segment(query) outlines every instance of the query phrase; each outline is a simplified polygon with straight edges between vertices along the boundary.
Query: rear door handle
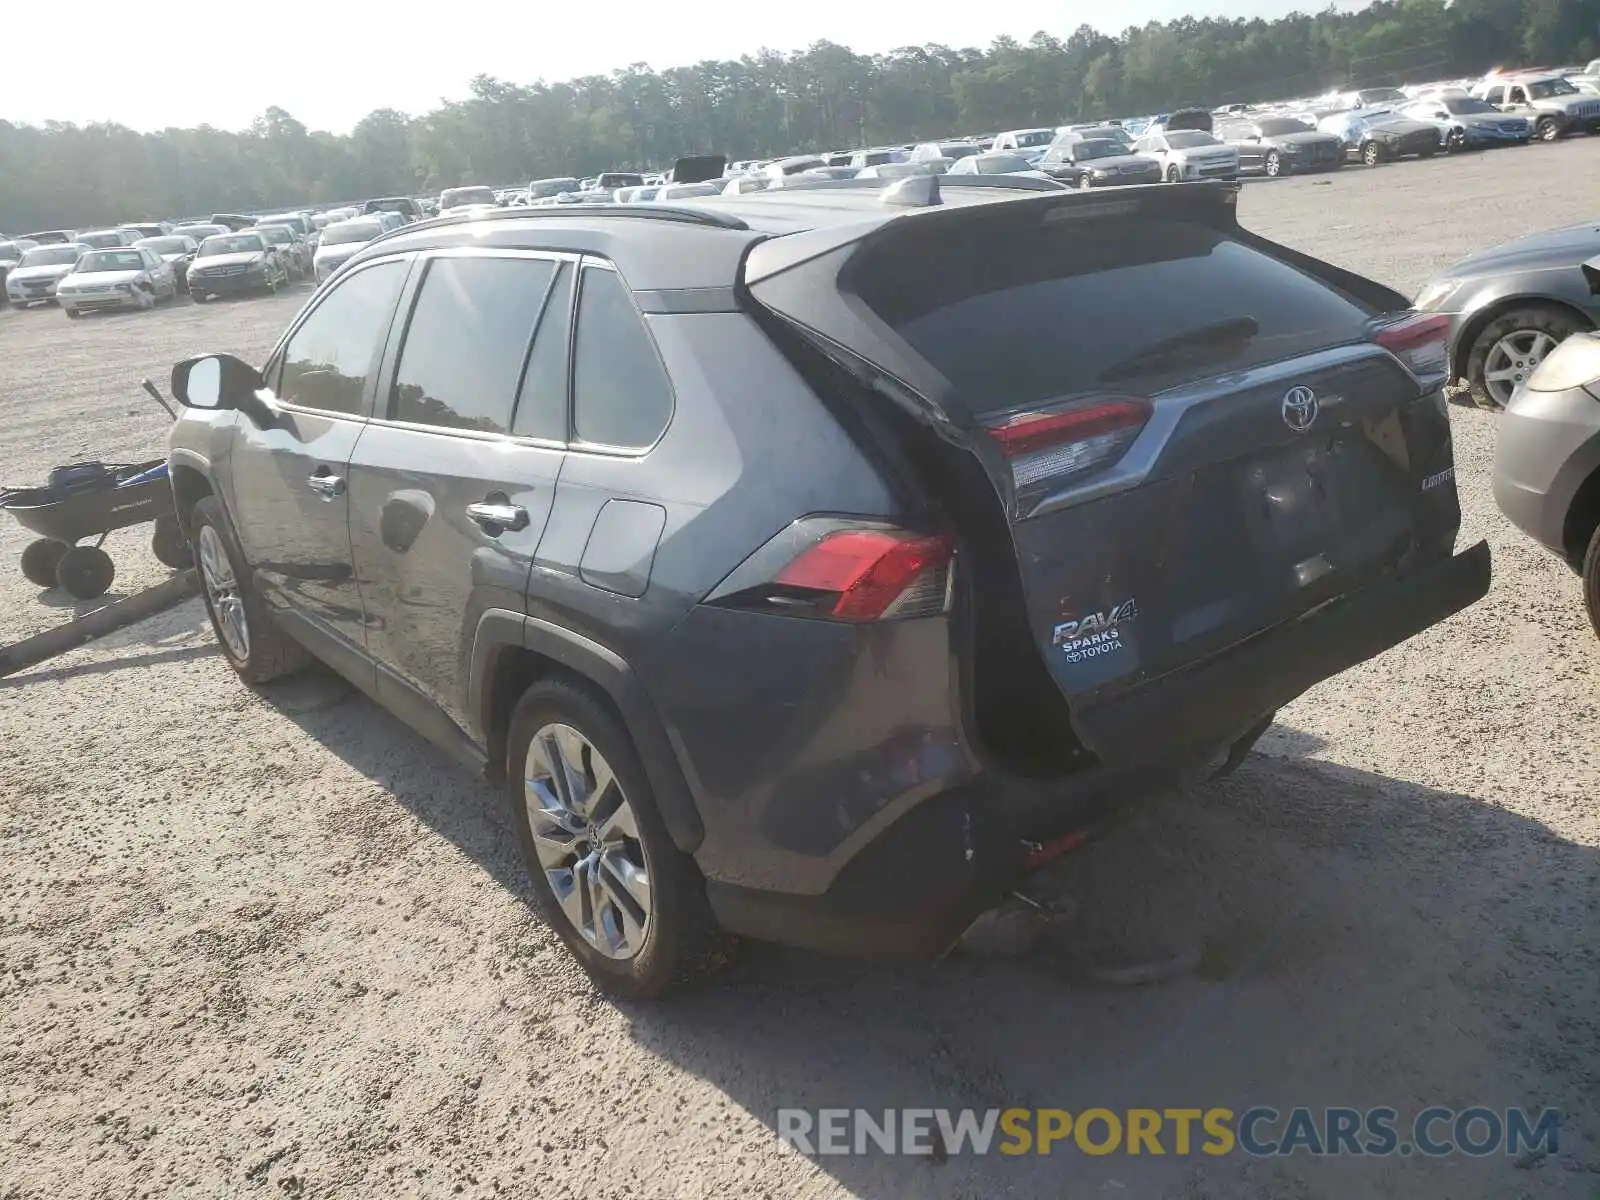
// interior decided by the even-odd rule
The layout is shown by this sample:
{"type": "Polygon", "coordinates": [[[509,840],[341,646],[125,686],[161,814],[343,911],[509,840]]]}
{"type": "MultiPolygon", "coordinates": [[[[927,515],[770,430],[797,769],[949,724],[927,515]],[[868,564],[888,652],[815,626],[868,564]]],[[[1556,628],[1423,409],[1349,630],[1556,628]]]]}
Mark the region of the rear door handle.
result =
{"type": "Polygon", "coordinates": [[[491,536],[496,536],[505,531],[517,532],[527,528],[530,523],[529,514],[524,507],[508,503],[478,502],[466,506],[466,514],[491,536]]]}
{"type": "Polygon", "coordinates": [[[307,478],[307,485],[326,499],[330,499],[343,495],[345,491],[345,482],[343,477],[330,474],[313,474],[307,478]]]}

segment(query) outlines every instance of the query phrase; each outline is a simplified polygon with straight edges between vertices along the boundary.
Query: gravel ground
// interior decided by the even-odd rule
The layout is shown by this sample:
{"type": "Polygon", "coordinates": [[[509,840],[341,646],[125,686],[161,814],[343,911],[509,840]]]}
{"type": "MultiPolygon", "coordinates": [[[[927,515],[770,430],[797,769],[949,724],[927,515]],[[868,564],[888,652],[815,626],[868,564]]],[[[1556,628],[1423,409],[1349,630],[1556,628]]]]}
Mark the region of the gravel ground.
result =
{"type": "MultiPolygon", "coordinates": [[[[1474,609],[1300,699],[1231,781],[1144,807],[1112,836],[1060,863],[1049,884],[1080,904],[1065,950],[1014,960],[952,959],[939,966],[894,969],[757,946],[703,992],[658,1006],[618,1007],[599,999],[533,916],[501,801],[366,701],[319,672],[255,693],[238,684],[215,653],[195,602],[0,684],[0,1197],[527,1195],[540,1197],[1101,1195],[1239,1198],[1591,1197],[1600,1193],[1596,688],[1599,659],[1571,574],[1497,518],[1487,488],[1494,418],[1455,413],[1465,543],[1488,536],[1497,558],[1494,592],[1474,609]],[[1134,1157],[806,1159],[777,1146],[778,1106],[1395,1106],[1562,1108],[1560,1152],[1541,1159],[1134,1157]],[[1134,991],[1088,985],[1073,964],[1097,949],[1152,951],[1202,947],[1194,976],[1134,991]]],[[[1600,176],[1600,138],[1574,143],[1247,186],[1240,211],[1253,228],[1411,291],[1447,261],[1525,231],[1585,219],[1600,176]]],[[[218,347],[259,358],[300,301],[290,297],[68,323],[55,310],[0,314],[0,438],[7,477],[23,483],[86,451],[111,459],[160,452],[162,421],[136,388],[187,352],[218,347]]],[[[35,632],[66,616],[12,571],[23,537],[0,526],[0,642],[35,632]]],[[[113,537],[121,590],[161,578],[142,537],[113,537]]]]}

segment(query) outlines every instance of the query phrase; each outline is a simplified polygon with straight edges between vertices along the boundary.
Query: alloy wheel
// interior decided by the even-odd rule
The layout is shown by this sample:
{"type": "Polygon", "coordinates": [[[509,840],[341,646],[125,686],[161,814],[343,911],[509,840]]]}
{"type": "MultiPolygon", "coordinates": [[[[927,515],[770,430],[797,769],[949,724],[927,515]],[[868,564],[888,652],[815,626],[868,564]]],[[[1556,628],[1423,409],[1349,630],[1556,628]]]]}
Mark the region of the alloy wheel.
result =
{"type": "Polygon", "coordinates": [[[203,584],[221,637],[229,653],[241,663],[249,658],[250,638],[248,620],[233,568],[215,526],[202,523],[198,538],[199,562],[203,584]]]}
{"type": "Polygon", "coordinates": [[[1556,338],[1543,330],[1523,329],[1509,333],[1494,343],[1485,359],[1483,376],[1485,388],[1498,407],[1505,408],[1517,386],[1523,383],[1558,343],[1556,338]]]}
{"type": "Polygon", "coordinates": [[[524,804],[540,867],[563,914],[588,944],[604,956],[617,960],[631,959],[641,951],[648,936],[652,914],[650,869],[633,810],[619,780],[597,748],[578,729],[556,722],[539,728],[529,743],[524,770],[524,804]]]}

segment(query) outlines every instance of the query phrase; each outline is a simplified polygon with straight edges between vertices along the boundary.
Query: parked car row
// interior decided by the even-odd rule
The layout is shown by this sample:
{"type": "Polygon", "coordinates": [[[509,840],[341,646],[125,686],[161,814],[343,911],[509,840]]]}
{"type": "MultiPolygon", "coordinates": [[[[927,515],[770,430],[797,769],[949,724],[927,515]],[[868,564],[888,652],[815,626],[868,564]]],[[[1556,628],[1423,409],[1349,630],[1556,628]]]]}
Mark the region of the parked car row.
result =
{"type": "MultiPolygon", "coordinates": [[[[733,196],[764,191],[793,179],[805,183],[869,172],[865,178],[890,178],[919,173],[1041,173],[1073,187],[1092,187],[1160,181],[1178,182],[1256,174],[1268,177],[1336,169],[1350,162],[1373,166],[1400,159],[1554,140],[1571,133],[1600,131],[1600,97],[1558,74],[1534,72],[1490,77],[1472,87],[1370,88],[1313,99],[1265,105],[1236,104],[1085,125],[1023,128],[982,136],[733,162],[722,173],[722,191],[733,196]],[[1079,142],[1114,142],[1081,147],[1079,142]]],[[[556,177],[536,180],[499,201],[520,205],[639,203],[686,197],[661,190],[679,182],[660,175],[608,172],[592,178],[556,177]]]]}
{"type": "MultiPolygon", "coordinates": [[[[410,198],[388,197],[328,209],[256,213],[214,213],[203,219],[137,222],[99,230],[53,229],[0,240],[0,279],[9,305],[16,308],[55,303],[72,319],[86,312],[123,308],[145,309],[185,291],[199,304],[223,296],[273,292],[301,280],[322,281],[367,242],[385,232],[432,214],[435,204],[410,198]]],[[[471,206],[488,189],[457,189],[467,194],[455,207],[458,211],[471,206]]]]}

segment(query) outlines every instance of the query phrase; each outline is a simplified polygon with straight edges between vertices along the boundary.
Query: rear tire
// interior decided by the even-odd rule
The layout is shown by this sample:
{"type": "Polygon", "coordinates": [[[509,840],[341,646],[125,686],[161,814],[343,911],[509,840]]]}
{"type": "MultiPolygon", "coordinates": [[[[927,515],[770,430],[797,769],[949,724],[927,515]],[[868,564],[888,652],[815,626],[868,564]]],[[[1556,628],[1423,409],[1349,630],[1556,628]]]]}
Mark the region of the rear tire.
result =
{"type": "Polygon", "coordinates": [[[56,569],[62,558],[71,547],[66,543],[46,538],[41,538],[30,542],[21,555],[21,570],[26,579],[37,586],[48,589],[57,587],[56,569]]]}
{"type": "Polygon", "coordinates": [[[82,316],[79,310],[71,308],[64,308],[63,310],[66,316],[70,319],[78,319],[82,316]]]}
{"type": "Polygon", "coordinates": [[[66,550],[56,566],[56,583],[74,599],[87,600],[101,596],[110,588],[115,576],[115,569],[111,557],[100,548],[89,546],[75,546],[66,550]]]}
{"type": "Polygon", "coordinates": [[[196,503],[189,526],[200,559],[201,591],[215,635],[231,668],[247,683],[263,684],[303,668],[310,660],[310,654],[279,627],[249,581],[248,567],[216,498],[208,495],[196,503]],[[244,637],[237,636],[242,616],[244,637]]]}
{"type": "Polygon", "coordinates": [[[675,847],[657,808],[650,781],[623,723],[586,689],[563,680],[549,679],[534,683],[520,699],[510,719],[505,775],[507,800],[529,870],[534,896],[542,915],[600,990],[624,998],[652,998],[701,974],[714,964],[726,939],[719,934],[706,899],[704,881],[692,858],[675,847]],[[597,869],[604,904],[585,907],[577,893],[585,889],[577,868],[542,862],[540,847],[559,858],[559,843],[570,836],[574,863],[583,859],[582,849],[598,837],[608,847],[621,847],[623,870],[637,871],[629,864],[642,861],[648,909],[641,925],[636,911],[625,947],[607,954],[598,944],[607,940],[607,915],[616,913],[637,888],[621,888],[621,873],[602,864],[597,869]],[[553,781],[537,791],[527,780],[552,753],[560,753],[563,745],[578,777],[566,792],[586,794],[570,835],[547,816],[539,822],[544,836],[536,843],[531,812],[554,814],[553,781]],[[631,835],[613,843],[602,833],[609,813],[623,808],[632,814],[631,835]],[[591,914],[592,937],[581,930],[556,896],[555,886],[565,880],[568,906],[591,914]],[[551,731],[559,726],[567,731],[554,751],[551,731]],[[598,785],[608,769],[617,791],[598,785]],[[537,734],[542,748],[530,764],[530,749],[537,734]],[[584,789],[599,786],[598,794],[584,789]]]}

